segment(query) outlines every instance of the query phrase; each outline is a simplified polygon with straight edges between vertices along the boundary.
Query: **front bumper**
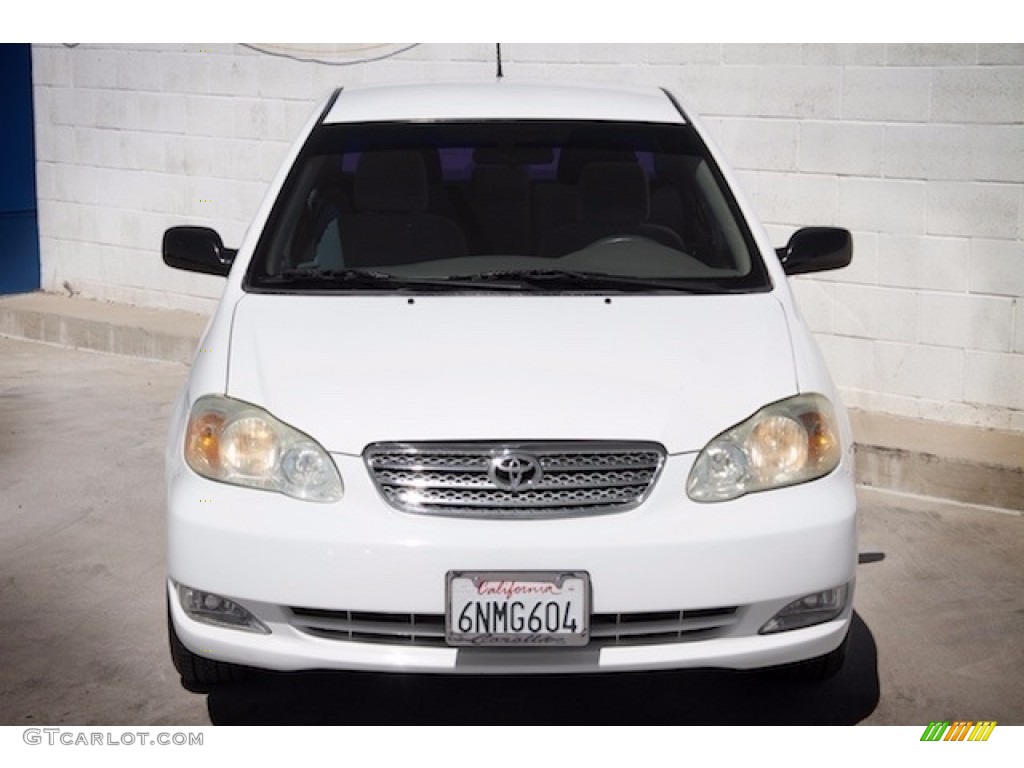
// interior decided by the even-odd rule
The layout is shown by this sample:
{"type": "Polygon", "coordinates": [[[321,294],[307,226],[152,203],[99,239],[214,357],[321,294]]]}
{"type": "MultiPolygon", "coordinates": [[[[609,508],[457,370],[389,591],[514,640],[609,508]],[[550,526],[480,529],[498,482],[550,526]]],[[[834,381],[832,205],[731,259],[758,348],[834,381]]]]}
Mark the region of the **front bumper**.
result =
{"type": "Polygon", "coordinates": [[[852,617],[852,588],[842,614],[824,624],[770,635],[757,635],[758,629],[788,602],[812,592],[853,582],[856,559],[855,498],[848,465],[815,482],[716,504],[696,504],[686,499],[684,486],[694,456],[670,456],[650,497],[639,508],[619,514],[562,520],[506,521],[432,518],[399,512],[382,501],[358,457],[334,456],[347,486],[343,500],[323,505],[205,481],[181,466],[171,473],[169,487],[169,567],[172,621],[181,640],[191,651],[213,659],[277,670],[332,669],[447,673],[551,673],[708,667],[744,669],[783,664],[823,655],[843,642],[852,617]],[[449,570],[504,570],[587,571],[592,585],[592,613],[608,615],[735,608],[735,620],[713,630],[640,645],[597,644],[575,649],[460,649],[403,643],[367,642],[316,635],[303,629],[291,609],[438,616],[445,612],[445,577],[449,570]],[[186,617],[176,598],[175,582],[229,597],[256,615],[272,632],[264,636],[200,623],[186,617]]]}

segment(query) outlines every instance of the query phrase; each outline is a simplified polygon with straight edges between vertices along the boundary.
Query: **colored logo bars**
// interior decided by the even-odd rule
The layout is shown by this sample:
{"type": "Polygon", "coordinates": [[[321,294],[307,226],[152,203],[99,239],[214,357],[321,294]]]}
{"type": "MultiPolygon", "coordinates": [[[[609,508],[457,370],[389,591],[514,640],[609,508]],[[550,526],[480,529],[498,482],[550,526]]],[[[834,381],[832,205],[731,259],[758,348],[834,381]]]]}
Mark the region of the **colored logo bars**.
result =
{"type": "Polygon", "coordinates": [[[934,721],[929,723],[920,739],[922,741],[987,741],[996,725],[996,721],[980,721],[976,723],[969,721],[940,722],[934,721]]]}

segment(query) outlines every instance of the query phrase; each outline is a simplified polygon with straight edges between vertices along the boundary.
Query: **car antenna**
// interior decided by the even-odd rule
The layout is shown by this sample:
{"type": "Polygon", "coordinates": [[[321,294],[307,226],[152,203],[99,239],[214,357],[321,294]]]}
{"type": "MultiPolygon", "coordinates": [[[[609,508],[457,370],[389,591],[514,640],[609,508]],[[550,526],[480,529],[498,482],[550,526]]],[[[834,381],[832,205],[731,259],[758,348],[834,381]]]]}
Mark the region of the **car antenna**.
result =
{"type": "Polygon", "coordinates": [[[496,55],[497,77],[499,79],[503,78],[502,64],[501,53],[501,44],[496,42],[496,55]]]}

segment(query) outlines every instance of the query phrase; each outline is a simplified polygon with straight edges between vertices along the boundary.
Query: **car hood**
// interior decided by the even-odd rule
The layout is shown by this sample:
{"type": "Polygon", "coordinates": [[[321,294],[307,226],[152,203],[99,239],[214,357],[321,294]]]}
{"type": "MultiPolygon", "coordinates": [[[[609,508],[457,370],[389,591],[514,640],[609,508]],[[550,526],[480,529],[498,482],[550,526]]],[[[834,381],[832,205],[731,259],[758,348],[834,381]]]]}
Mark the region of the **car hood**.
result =
{"type": "Polygon", "coordinates": [[[768,293],[713,296],[470,296],[246,295],[238,301],[233,320],[227,395],[262,406],[282,420],[311,435],[331,452],[357,454],[376,441],[564,440],[591,439],[654,440],[673,453],[700,450],[708,440],[766,404],[793,394],[797,386],[786,318],[781,304],[768,293]]]}

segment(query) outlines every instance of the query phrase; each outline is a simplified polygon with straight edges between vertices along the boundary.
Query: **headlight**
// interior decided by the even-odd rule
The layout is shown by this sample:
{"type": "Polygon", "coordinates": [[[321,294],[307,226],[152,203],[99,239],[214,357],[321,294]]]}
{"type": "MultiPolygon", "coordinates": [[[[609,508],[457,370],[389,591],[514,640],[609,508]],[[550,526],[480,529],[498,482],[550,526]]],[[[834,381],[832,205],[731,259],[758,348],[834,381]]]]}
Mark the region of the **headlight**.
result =
{"type": "Polygon", "coordinates": [[[311,438],[278,420],[262,409],[249,404],[218,395],[200,397],[191,408],[186,433],[184,451],[187,465],[203,477],[231,484],[280,492],[301,499],[323,502],[338,501],[342,495],[342,482],[333,461],[324,449],[311,438]]]}
{"type": "Polygon", "coordinates": [[[690,473],[687,485],[688,496],[695,501],[712,502],[733,499],[749,493],[801,483],[824,476],[837,468],[841,457],[841,446],[832,404],[823,395],[803,394],[766,406],[750,418],[713,439],[699,454],[690,473]]]}

